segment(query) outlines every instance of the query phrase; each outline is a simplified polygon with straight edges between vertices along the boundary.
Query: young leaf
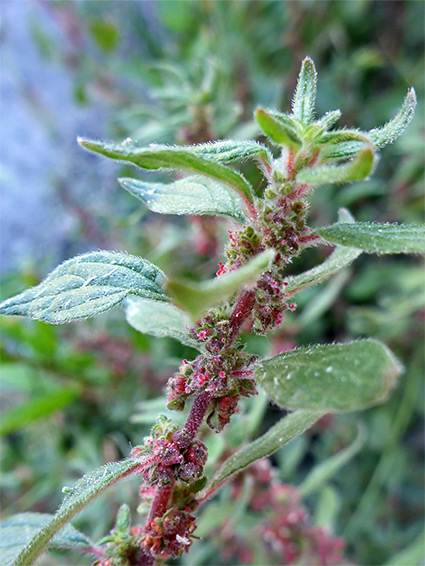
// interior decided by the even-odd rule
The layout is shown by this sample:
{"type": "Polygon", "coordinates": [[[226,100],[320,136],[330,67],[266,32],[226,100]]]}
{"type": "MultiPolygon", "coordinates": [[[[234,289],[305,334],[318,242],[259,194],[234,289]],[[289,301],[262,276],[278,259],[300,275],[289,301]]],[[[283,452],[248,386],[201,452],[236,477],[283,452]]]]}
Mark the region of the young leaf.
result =
{"type": "Polygon", "coordinates": [[[270,455],[289,442],[301,434],[315,423],[324,413],[319,411],[299,410],[280,420],[277,424],[272,427],[263,435],[241,449],[226,460],[215,474],[210,484],[207,486],[206,491],[214,491],[222,483],[254,462],[270,455]]]}
{"type": "Polygon", "coordinates": [[[195,348],[200,349],[200,343],[192,338],[189,334],[187,329],[190,325],[190,320],[184,311],[169,303],[152,301],[135,297],[129,297],[126,301],[125,307],[127,322],[135,329],[143,333],[158,337],[171,337],[188,346],[195,348]]]}
{"type": "Polygon", "coordinates": [[[237,194],[224,185],[206,177],[198,176],[192,176],[168,184],[156,183],[148,183],[144,181],[128,178],[119,179],[120,185],[137,198],[144,202],[149,209],[157,213],[168,214],[221,215],[230,216],[242,224],[247,223],[243,211],[243,203],[237,194]]]}
{"type": "Polygon", "coordinates": [[[269,249],[256,256],[249,262],[240,268],[236,270],[218,277],[212,280],[198,284],[180,281],[169,281],[167,284],[167,289],[174,298],[178,305],[190,313],[194,319],[198,318],[208,309],[224,301],[240,290],[241,286],[255,282],[262,273],[266,271],[273,260],[275,256],[274,250],[269,249]]]}
{"type": "Polygon", "coordinates": [[[333,244],[338,244],[359,249],[367,253],[386,254],[395,254],[399,253],[414,254],[425,254],[425,226],[419,225],[378,224],[363,222],[357,222],[350,224],[338,223],[324,228],[320,228],[317,232],[326,242],[333,244]]]}
{"type": "Polygon", "coordinates": [[[416,94],[414,88],[409,89],[401,108],[395,117],[386,124],[384,126],[370,130],[367,134],[377,148],[381,148],[392,142],[401,135],[413,117],[416,104],[416,94]]]}
{"type": "Polygon", "coordinates": [[[160,269],[145,259],[127,254],[104,251],[98,251],[81,255],[66,261],[59,266],[38,285],[27,290],[16,296],[6,300],[0,304],[0,314],[25,316],[54,324],[59,324],[96,315],[110,309],[131,294],[160,301],[169,301],[161,286],[164,276],[160,269]]]}
{"type": "Polygon", "coordinates": [[[292,410],[300,408],[328,412],[335,412],[359,410],[382,402],[387,398],[396,384],[397,378],[403,368],[387,347],[378,341],[369,339],[343,344],[322,345],[296,349],[255,363],[254,374],[259,384],[278,405],[292,410]]]}
{"type": "Polygon", "coordinates": [[[325,129],[323,130],[327,130],[330,128],[338,121],[341,116],[341,112],[338,108],[337,110],[331,111],[326,112],[318,121],[318,123],[325,129]]]}
{"type": "Polygon", "coordinates": [[[342,183],[358,181],[365,179],[372,170],[374,163],[374,153],[372,147],[364,147],[353,160],[341,165],[336,165],[322,166],[315,168],[308,168],[304,169],[297,174],[297,182],[318,186],[326,184],[342,183]]]}
{"type": "MultiPolygon", "coordinates": [[[[3,566],[12,566],[20,553],[31,540],[53,517],[52,515],[39,513],[21,513],[12,516],[4,520],[0,524],[0,551],[3,566]]],[[[68,548],[85,550],[87,551],[95,545],[82,533],[75,529],[72,525],[67,524],[49,541],[48,548],[68,548]]]]}
{"type": "Polygon", "coordinates": [[[128,139],[120,144],[115,144],[98,141],[92,141],[79,138],[78,141],[82,147],[110,158],[122,161],[128,161],[141,168],[154,170],[163,169],[177,171],[185,171],[201,174],[222,182],[237,191],[251,203],[253,202],[251,186],[241,174],[221,163],[211,155],[207,156],[203,154],[207,150],[197,150],[195,146],[172,146],[152,144],[148,147],[140,147],[128,139]]]}
{"type": "Polygon", "coordinates": [[[297,134],[295,125],[291,117],[282,114],[278,114],[272,111],[266,110],[262,108],[258,108],[255,113],[255,117],[257,122],[265,134],[276,144],[289,146],[295,148],[299,148],[302,143],[297,134]]]}
{"type": "Polygon", "coordinates": [[[301,69],[299,74],[298,81],[293,100],[292,106],[294,117],[298,120],[308,126],[312,121],[314,116],[316,92],[317,73],[313,62],[308,56],[303,60],[301,69]]]}
{"type": "Polygon", "coordinates": [[[315,466],[299,487],[300,492],[303,497],[307,496],[319,489],[346,464],[358,453],[363,446],[366,438],[365,430],[364,427],[359,427],[357,435],[353,443],[341,451],[315,466]]]}
{"type": "Polygon", "coordinates": [[[133,472],[139,465],[136,460],[127,459],[120,462],[107,464],[91,473],[84,476],[74,484],[73,488],[67,488],[65,492],[66,494],[62,503],[55,515],[53,516],[37,530],[28,542],[24,549],[19,553],[14,566],[28,566],[34,562],[43,552],[50,541],[58,531],[89,503],[117,481],[133,472]]]}

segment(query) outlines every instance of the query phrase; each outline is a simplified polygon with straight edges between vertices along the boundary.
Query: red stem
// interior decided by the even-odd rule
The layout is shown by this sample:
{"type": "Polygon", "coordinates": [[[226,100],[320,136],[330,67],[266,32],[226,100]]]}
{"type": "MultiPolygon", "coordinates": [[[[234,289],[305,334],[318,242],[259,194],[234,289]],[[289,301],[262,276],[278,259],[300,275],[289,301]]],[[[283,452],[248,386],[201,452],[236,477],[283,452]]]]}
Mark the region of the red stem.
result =
{"type": "Polygon", "coordinates": [[[168,501],[172,490],[174,486],[174,481],[162,487],[158,487],[151,507],[148,522],[158,517],[162,517],[167,509],[168,501]]]}
{"type": "Polygon", "coordinates": [[[243,293],[239,298],[234,308],[229,321],[229,325],[231,330],[229,335],[228,342],[229,347],[233,341],[236,337],[243,324],[251,314],[255,298],[255,290],[251,290],[243,293]]]}
{"type": "Polygon", "coordinates": [[[182,431],[182,438],[186,444],[190,444],[194,439],[202,423],[209,404],[211,399],[211,392],[203,391],[196,396],[188,416],[184,427],[182,431]]]}

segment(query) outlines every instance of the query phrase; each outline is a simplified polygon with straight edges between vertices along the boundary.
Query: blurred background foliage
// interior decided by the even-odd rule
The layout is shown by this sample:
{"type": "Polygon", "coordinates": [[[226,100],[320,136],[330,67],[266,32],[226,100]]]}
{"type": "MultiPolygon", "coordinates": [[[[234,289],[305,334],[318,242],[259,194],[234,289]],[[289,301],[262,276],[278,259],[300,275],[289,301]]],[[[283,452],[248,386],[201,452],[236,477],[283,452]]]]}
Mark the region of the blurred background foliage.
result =
{"type": "MultiPolygon", "coordinates": [[[[347,206],[358,220],[419,222],[423,220],[424,164],[424,3],[413,1],[212,1],[9,1],[3,2],[0,35],[3,61],[0,83],[4,129],[2,136],[2,299],[36,283],[61,260],[94,248],[124,250],[150,258],[169,274],[202,278],[215,274],[228,227],[224,220],[154,216],[118,187],[116,177],[136,173],[84,153],[75,144],[75,135],[121,139],[130,137],[144,143],[193,143],[228,137],[251,138],[260,135],[251,117],[257,104],[288,110],[301,59],[310,54],[319,72],[317,114],[340,107],[343,125],[370,128],[383,123],[395,113],[409,86],[415,86],[419,102],[415,119],[401,139],[384,150],[373,179],[347,187],[324,187],[313,196],[310,221],[312,227],[335,221],[338,207],[347,206]]],[[[391,401],[367,412],[324,419],[310,432],[279,451],[273,459],[281,481],[298,486],[311,471],[354,441],[356,424],[363,423],[367,432],[363,445],[335,475],[327,474],[304,499],[313,523],[325,526],[347,540],[347,555],[354,564],[422,564],[424,435],[423,324],[425,317],[424,271],[416,258],[361,256],[350,270],[299,296],[297,312],[289,314],[282,329],[270,339],[246,337],[249,349],[263,355],[296,345],[373,336],[388,344],[407,368],[391,401]]],[[[14,318],[1,320],[2,514],[28,511],[53,512],[61,500],[61,488],[102,463],[128,456],[130,445],[139,444],[164,406],[163,387],[181,359],[194,353],[171,339],[156,339],[139,334],[126,324],[122,312],[118,311],[84,322],[60,328],[14,318]]],[[[261,397],[246,403],[245,412],[235,417],[224,435],[207,438],[212,465],[228,450],[262,433],[282,415],[261,397]]],[[[137,479],[124,483],[92,504],[73,522],[96,540],[111,528],[119,503],[127,500],[135,514],[138,503],[137,479]]],[[[208,537],[195,545],[183,564],[235,564],[219,554],[223,531],[212,516],[226,517],[228,494],[224,489],[201,527],[208,537]]],[[[329,250],[309,251],[290,266],[294,273],[310,267],[323,259],[329,250]]],[[[89,564],[78,555],[54,553],[45,558],[45,564],[89,564]]],[[[239,521],[239,536],[255,538],[249,521],[239,521]]],[[[244,172],[254,183],[259,180],[255,169],[247,165],[244,172]]]]}

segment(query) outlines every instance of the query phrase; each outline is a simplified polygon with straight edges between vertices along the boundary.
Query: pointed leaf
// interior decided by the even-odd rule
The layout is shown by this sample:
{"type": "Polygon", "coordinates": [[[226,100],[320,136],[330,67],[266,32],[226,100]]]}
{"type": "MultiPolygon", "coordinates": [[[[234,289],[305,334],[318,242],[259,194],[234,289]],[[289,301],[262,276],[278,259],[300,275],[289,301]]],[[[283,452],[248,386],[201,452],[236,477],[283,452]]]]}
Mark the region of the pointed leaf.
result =
{"type": "Polygon", "coordinates": [[[30,566],[43,552],[49,542],[57,532],[87,505],[109,487],[115,483],[120,479],[135,471],[139,464],[136,460],[127,459],[120,462],[107,464],[91,473],[84,476],[75,483],[73,487],[64,489],[66,494],[62,503],[55,515],[49,520],[35,533],[16,559],[15,566],[30,566]]]}
{"type": "Polygon", "coordinates": [[[326,130],[330,128],[338,121],[341,116],[341,112],[338,108],[337,110],[331,111],[326,112],[318,121],[321,126],[326,130]]]}
{"type": "MultiPolygon", "coordinates": [[[[148,147],[140,147],[129,139],[120,144],[107,143],[100,141],[92,141],[79,138],[78,141],[82,147],[110,158],[122,161],[128,161],[142,168],[155,170],[162,169],[177,171],[185,171],[202,174],[224,183],[238,192],[252,203],[253,199],[251,187],[241,174],[221,163],[212,155],[205,156],[206,150],[197,150],[195,146],[172,146],[152,144],[148,147]]],[[[227,149],[227,154],[232,153],[227,149]]]]}
{"type": "Polygon", "coordinates": [[[169,214],[220,215],[230,216],[242,224],[247,222],[243,212],[243,202],[236,193],[230,190],[226,186],[206,177],[198,176],[192,176],[168,184],[156,183],[149,183],[139,180],[128,178],[119,179],[120,184],[130,193],[144,202],[149,209],[156,213],[169,214]]]}
{"type": "Polygon", "coordinates": [[[354,441],[344,449],[316,465],[299,487],[300,492],[303,497],[307,496],[316,491],[326,484],[332,477],[358,453],[365,443],[366,437],[365,429],[363,426],[358,428],[358,433],[354,441]]]}
{"type": "Polygon", "coordinates": [[[296,148],[300,147],[302,143],[297,134],[295,125],[292,119],[288,116],[261,108],[258,108],[255,113],[255,117],[257,122],[265,134],[275,143],[279,145],[283,145],[296,148]]]}
{"type": "Polygon", "coordinates": [[[395,117],[386,124],[384,126],[370,130],[367,134],[377,148],[381,148],[392,142],[401,135],[413,117],[416,104],[416,95],[415,91],[412,87],[408,92],[400,110],[395,117]]]}
{"type": "Polygon", "coordinates": [[[370,339],[342,344],[322,345],[296,349],[256,363],[254,367],[254,374],[258,383],[279,406],[289,409],[296,409],[300,408],[328,412],[336,412],[358,410],[383,402],[389,395],[396,384],[397,377],[401,372],[401,365],[388,348],[380,342],[370,339]]]}
{"type": "Polygon", "coordinates": [[[206,310],[223,302],[240,290],[242,286],[255,282],[261,274],[268,269],[275,256],[274,250],[269,249],[256,256],[249,262],[240,268],[236,270],[218,277],[212,280],[198,284],[179,281],[169,281],[167,284],[167,289],[181,307],[190,313],[195,319],[200,317],[206,310]]]}
{"type": "Polygon", "coordinates": [[[222,483],[254,462],[262,458],[269,456],[311,427],[323,414],[321,411],[299,410],[286,416],[264,434],[228,458],[216,473],[206,491],[214,490],[222,483]]]}
{"type": "Polygon", "coordinates": [[[326,184],[353,182],[362,180],[366,178],[372,170],[374,162],[374,153],[372,147],[367,147],[360,151],[355,159],[347,163],[338,166],[332,165],[328,166],[324,166],[308,169],[304,169],[297,174],[297,182],[318,186],[326,184]]]}
{"type": "Polygon", "coordinates": [[[143,333],[158,337],[171,337],[179,341],[183,344],[200,349],[200,343],[191,337],[188,332],[191,322],[189,318],[185,312],[170,303],[152,301],[135,297],[129,297],[126,301],[126,314],[127,322],[135,329],[143,333]]]}
{"type": "Polygon", "coordinates": [[[333,144],[327,145],[323,147],[321,155],[325,160],[329,160],[334,159],[341,160],[350,158],[358,154],[364,147],[364,143],[359,141],[343,141],[333,144]]]}
{"type": "Polygon", "coordinates": [[[55,324],[59,324],[95,315],[105,311],[116,305],[129,295],[133,294],[143,297],[163,301],[169,300],[161,288],[164,276],[160,269],[145,259],[127,254],[104,251],[100,251],[81,255],[66,261],[59,266],[38,285],[27,290],[16,296],[6,300],[0,304],[0,314],[25,316],[55,324]]]}
{"type": "Polygon", "coordinates": [[[339,223],[317,230],[317,232],[326,242],[348,246],[359,249],[367,253],[386,254],[395,254],[399,253],[414,254],[425,254],[425,226],[419,225],[378,224],[363,222],[358,222],[351,224],[341,224],[339,223]]]}
{"type": "Polygon", "coordinates": [[[294,96],[292,105],[294,117],[298,120],[308,126],[312,121],[314,116],[316,92],[317,73],[313,61],[307,56],[303,61],[299,76],[297,85],[294,96]]]}
{"type": "MultiPolygon", "coordinates": [[[[0,523],[0,552],[3,566],[12,566],[20,553],[30,541],[53,517],[52,515],[39,513],[22,513],[11,516],[0,523]]],[[[94,546],[92,542],[82,533],[75,529],[72,525],[68,524],[61,529],[51,540],[47,547],[54,548],[54,547],[87,550],[94,546]]]]}

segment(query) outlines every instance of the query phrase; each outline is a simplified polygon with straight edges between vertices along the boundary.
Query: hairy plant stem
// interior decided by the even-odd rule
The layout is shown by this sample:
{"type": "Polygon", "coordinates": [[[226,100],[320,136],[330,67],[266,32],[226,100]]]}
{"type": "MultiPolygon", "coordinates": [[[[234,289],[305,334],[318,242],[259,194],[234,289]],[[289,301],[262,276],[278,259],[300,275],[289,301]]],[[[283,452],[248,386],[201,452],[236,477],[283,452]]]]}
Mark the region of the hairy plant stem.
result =
{"type": "Polygon", "coordinates": [[[167,508],[169,498],[175,483],[174,481],[162,487],[158,487],[149,513],[148,521],[154,520],[157,517],[163,516],[167,508]]]}

